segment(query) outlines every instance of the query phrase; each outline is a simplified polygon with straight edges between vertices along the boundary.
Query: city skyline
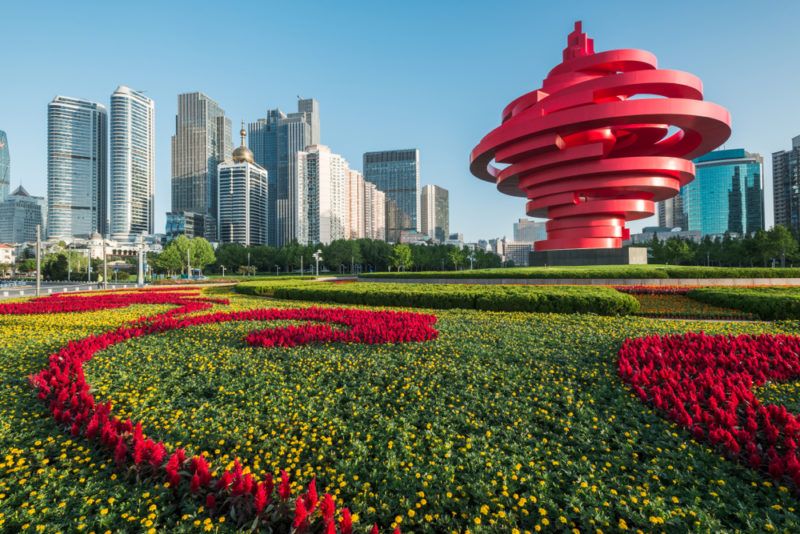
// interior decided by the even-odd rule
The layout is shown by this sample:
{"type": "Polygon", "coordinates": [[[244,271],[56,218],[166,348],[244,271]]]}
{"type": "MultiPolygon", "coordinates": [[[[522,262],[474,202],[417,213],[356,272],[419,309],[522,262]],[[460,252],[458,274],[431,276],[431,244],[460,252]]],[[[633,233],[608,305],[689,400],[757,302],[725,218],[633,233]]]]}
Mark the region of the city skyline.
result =
{"type": "MultiPolygon", "coordinates": [[[[658,54],[661,67],[688,70],[704,78],[707,98],[726,106],[733,116],[733,135],[726,145],[766,155],[787,148],[787,141],[800,133],[800,112],[792,103],[792,93],[800,74],[784,67],[791,59],[780,38],[790,30],[791,12],[799,7],[790,4],[752,20],[744,3],[727,4],[724,11],[714,6],[683,3],[637,9],[624,3],[630,20],[623,26],[607,7],[584,3],[541,10],[520,2],[512,2],[498,14],[487,13],[476,3],[459,4],[459,24],[452,28],[448,6],[426,6],[399,15],[364,3],[345,6],[320,6],[308,22],[308,39],[297,43],[296,55],[251,56],[253,79],[245,86],[209,75],[208,64],[229,62],[238,49],[254,50],[255,36],[241,35],[245,45],[215,50],[216,45],[202,35],[175,37],[172,29],[214,15],[213,5],[200,3],[192,14],[175,6],[152,8],[156,14],[143,42],[135,18],[123,26],[113,16],[122,7],[110,6],[99,27],[68,29],[72,13],[34,21],[21,15],[22,6],[10,5],[0,28],[8,38],[20,43],[19,51],[9,56],[5,72],[27,83],[4,84],[0,101],[0,129],[7,131],[12,152],[12,190],[21,183],[34,195],[46,194],[46,105],[56,93],[108,104],[108,96],[120,83],[141,90],[156,102],[156,188],[155,231],[163,231],[166,212],[170,211],[170,138],[174,131],[176,94],[200,90],[216,99],[235,123],[263,118],[265,108],[294,109],[295,95],[312,96],[323,104],[326,144],[352,162],[360,162],[363,152],[419,147],[423,184],[435,183],[451,191],[451,228],[464,233],[467,241],[510,234],[510,226],[524,208],[521,200],[503,197],[488,184],[472,183],[466,164],[467,152],[483,132],[498,121],[500,104],[540,85],[541,75],[558,57],[564,32],[579,18],[604,50],[635,45],[658,54]],[[95,58],[91,65],[67,66],[49,53],[55,41],[73,56],[95,58]],[[141,46],[107,51],[99,44],[115,33],[132,41],[138,34],[141,46]],[[743,84],[737,70],[743,64],[757,64],[760,74],[743,84]],[[488,60],[500,76],[475,77],[475,69],[488,60]],[[743,41],[728,29],[746,26],[760,38],[743,41]],[[336,30],[343,24],[359,25],[365,32],[348,36],[336,30]],[[706,49],[710,33],[716,48],[726,53],[697,54],[696,49],[706,49]],[[780,79],[783,83],[760,86],[756,80],[780,79]],[[387,30],[387,20],[394,26],[406,28],[402,31],[387,30]],[[504,18],[512,11],[516,13],[513,22],[504,18]],[[417,35],[415,44],[405,37],[417,35]]],[[[256,21],[290,17],[289,4],[245,5],[256,21]]],[[[771,165],[765,161],[766,197],[772,199],[771,165]]],[[[655,224],[652,217],[632,225],[633,231],[655,224]]],[[[278,27],[276,38],[288,38],[288,29],[278,27]]],[[[772,222],[771,201],[767,201],[767,227],[772,222]]]]}

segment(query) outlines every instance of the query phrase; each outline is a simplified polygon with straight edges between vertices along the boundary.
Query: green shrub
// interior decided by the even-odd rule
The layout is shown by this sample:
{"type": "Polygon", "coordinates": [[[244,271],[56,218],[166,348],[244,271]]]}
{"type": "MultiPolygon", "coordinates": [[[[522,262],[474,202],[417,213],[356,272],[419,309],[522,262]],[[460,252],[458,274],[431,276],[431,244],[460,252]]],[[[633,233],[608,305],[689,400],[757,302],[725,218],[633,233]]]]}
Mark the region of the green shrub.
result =
{"type": "Polygon", "coordinates": [[[800,277],[800,268],[755,268],[650,265],[610,265],[608,266],[539,267],[502,268],[455,271],[368,273],[359,276],[363,278],[420,279],[440,278],[463,279],[467,278],[552,279],[572,278],[577,279],[631,279],[654,278],[664,279],[671,278],[793,278],[800,277]]]}
{"type": "Polygon", "coordinates": [[[315,301],[362,305],[444,309],[459,308],[500,311],[550,312],[560,313],[594,313],[604,315],[626,315],[638,311],[639,305],[635,298],[606,287],[556,286],[466,285],[368,283],[288,282],[268,281],[243,283],[236,286],[237,291],[241,293],[293,300],[315,301]]]}
{"type": "Polygon", "coordinates": [[[698,288],[688,293],[689,297],[699,301],[717,306],[731,308],[754,314],[764,320],[800,319],[800,288],[789,287],[736,288],[720,287],[718,288],[698,288]]]}

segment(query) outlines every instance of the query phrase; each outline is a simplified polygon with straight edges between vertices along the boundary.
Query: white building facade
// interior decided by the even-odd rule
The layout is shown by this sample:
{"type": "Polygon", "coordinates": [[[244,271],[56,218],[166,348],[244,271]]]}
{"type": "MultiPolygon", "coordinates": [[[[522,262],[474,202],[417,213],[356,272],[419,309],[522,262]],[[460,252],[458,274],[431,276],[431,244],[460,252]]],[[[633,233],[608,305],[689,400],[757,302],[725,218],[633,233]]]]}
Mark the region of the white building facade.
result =
{"type": "Polygon", "coordinates": [[[341,156],[332,152],[326,145],[314,145],[297,154],[297,165],[299,181],[296,185],[298,193],[296,210],[300,224],[298,241],[302,244],[328,244],[334,240],[345,239],[347,235],[347,205],[346,198],[349,167],[347,161],[341,156]]]}
{"type": "Polygon", "coordinates": [[[133,240],[140,234],[152,234],[154,229],[155,155],[155,106],[153,100],[125,86],[119,86],[111,96],[110,137],[110,230],[113,240],[133,240]]]}
{"type": "Polygon", "coordinates": [[[365,237],[369,239],[386,241],[386,195],[378,189],[376,185],[365,181],[364,194],[364,215],[365,237]]]}
{"type": "Polygon", "coordinates": [[[365,237],[365,181],[362,174],[359,171],[348,169],[346,197],[347,210],[346,239],[360,239],[365,237]]]}

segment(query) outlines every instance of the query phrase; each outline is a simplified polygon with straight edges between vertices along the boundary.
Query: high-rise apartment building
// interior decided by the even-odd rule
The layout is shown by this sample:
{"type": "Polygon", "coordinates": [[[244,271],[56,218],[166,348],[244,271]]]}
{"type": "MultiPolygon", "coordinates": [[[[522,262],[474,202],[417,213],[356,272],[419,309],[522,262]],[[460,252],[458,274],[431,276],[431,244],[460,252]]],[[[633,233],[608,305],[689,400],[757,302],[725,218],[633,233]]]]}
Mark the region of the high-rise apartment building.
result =
{"type": "Polygon", "coordinates": [[[420,231],[420,176],[419,153],[418,149],[366,152],[363,157],[363,172],[365,180],[376,185],[386,196],[386,239],[391,242],[399,242],[400,232],[405,231],[420,231]]]}
{"type": "Polygon", "coordinates": [[[133,240],[143,234],[152,234],[154,229],[155,157],[155,102],[142,93],[120,85],[111,95],[110,114],[110,232],[114,240],[133,240]]]}
{"type": "Polygon", "coordinates": [[[386,241],[386,223],[385,219],[386,209],[386,195],[373,184],[365,181],[364,188],[364,217],[365,237],[369,239],[386,241]]]}
{"type": "Polygon", "coordinates": [[[772,157],[773,193],[774,209],[774,223],[795,229],[800,229],[800,135],[792,138],[792,148],[788,150],[773,152],[772,157]]]}
{"type": "Polygon", "coordinates": [[[8,196],[10,189],[10,154],[6,132],[0,130],[0,203],[8,196]]]}
{"type": "Polygon", "coordinates": [[[345,239],[360,239],[365,237],[365,183],[362,173],[355,170],[349,169],[347,177],[345,197],[347,217],[347,222],[345,226],[345,239]]]}
{"type": "Polygon", "coordinates": [[[298,99],[298,112],[286,114],[279,109],[268,110],[266,117],[249,125],[250,142],[256,163],[268,171],[269,179],[270,198],[268,211],[269,225],[269,245],[281,246],[302,238],[303,227],[301,220],[302,215],[296,210],[301,203],[303,193],[297,166],[297,154],[312,145],[320,145],[320,118],[319,103],[313,99],[298,99]]]}
{"type": "Polygon", "coordinates": [[[48,105],[48,195],[47,236],[51,239],[67,239],[75,237],[87,238],[96,232],[107,235],[107,183],[108,149],[107,134],[108,122],[106,108],[98,103],[58,95],[48,105]]]}
{"type": "Polygon", "coordinates": [[[703,235],[722,235],[726,233],[743,236],[764,228],[763,160],[759,154],[750,153],[742,149],[715,150],[694,160],[696,171],[696,179],[681,188],[679,200],[671,199],[662,202],[658,209],[660,227],[679,227],[686,231],[698,231],[703,235]]]}
{"type": "Polygon", "coordinates": [[[329,148],[323,145],[312,145],[305,151],[297,153],[297,168],[300,179],[297,186],[299,192],[296,210],[299,216],[298,241],[302,244],[328,244],[334,240],[345,239],[347,232],[348,217],[346,196],[349,168],[347,161],[341,156],[331,152],[329,148]]]}
{"type": "Polygon", "coordinates": [[[6,197],[5,201],[0,201],[0,243],[17,243],[36,242],[36,226],[38,225],[43,228],[44,222],[43,214],[44,204],[44,198],[32,196],[20,185],[15,191],[6,197]]]}
{"type": "Polygon", "coordinates": [[[241,146],[232,152],[232,162],[228,161],[218,165],[218,212],[217,216],[219,240],[220,244],[235,243],[246,246],[267,244],[267,232],[268,178],[267,171],[255,163],[253,154],[246,146],[245,141],[246,131],[242,123],[241,138],[241,146]]]}
{"type": "Polygon", "coordinates": [[[421,233],[435,240],[439,243],[444,243],[449,234],[449,191],[443,188],[435,185],[427,185],[422,188],[421,197],[421,233]]]}
{"type": "Polygon", "coordinates": [[[217,228],[216,215],[217,211],[217,168],[219,164],[231,158],[232,145],[231,132],[231,121],[226,117],[223,109],[212,99],[200,92],[178,94],[178,111],[176,117],[175,134],[172,139],[172,212],[189,212],[200,215],[206,219],[201,226],[205,229],[205,237],[213,241],[217,240],[216,232],[217,228]]]}

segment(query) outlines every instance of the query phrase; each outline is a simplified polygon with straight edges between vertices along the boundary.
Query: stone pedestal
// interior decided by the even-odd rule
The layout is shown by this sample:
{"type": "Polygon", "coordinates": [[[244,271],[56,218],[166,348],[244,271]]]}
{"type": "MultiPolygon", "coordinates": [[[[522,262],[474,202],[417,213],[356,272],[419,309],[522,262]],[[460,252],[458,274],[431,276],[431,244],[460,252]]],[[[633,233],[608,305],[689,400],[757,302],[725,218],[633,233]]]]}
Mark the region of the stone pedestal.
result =
{"type": "Polygon", "coordinates": [[[624,247],[617,249],[576,249],[541,251],[531,251],[529,258],[529,266],[582,266],[605,265],[642,265],[647,264],[647,247],[624,247]]]}

